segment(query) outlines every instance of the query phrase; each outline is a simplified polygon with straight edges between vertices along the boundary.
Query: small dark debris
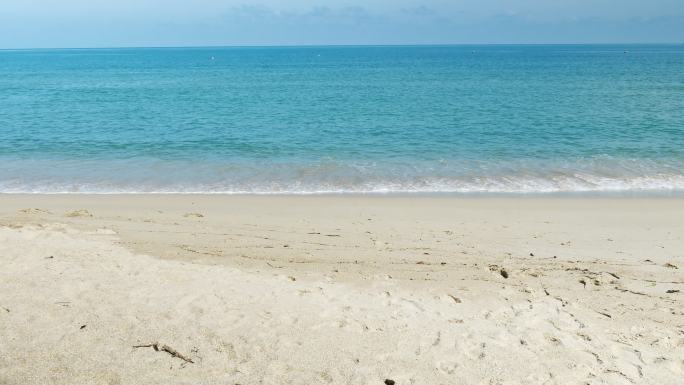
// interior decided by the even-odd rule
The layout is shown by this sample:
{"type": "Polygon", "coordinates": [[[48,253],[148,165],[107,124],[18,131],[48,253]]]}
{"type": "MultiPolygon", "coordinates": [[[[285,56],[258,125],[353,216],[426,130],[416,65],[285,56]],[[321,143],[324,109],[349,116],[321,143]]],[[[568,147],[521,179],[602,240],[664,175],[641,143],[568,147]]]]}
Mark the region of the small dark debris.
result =
{"type": "Polygon", "coordinates": [[[534,253],[529,253],[529,256],[533,257],[534,255],[534,253]]]}
{"type": "Polygon", "coordinates": [[[289,245],[286,244],[282,246],[285,248],[289,248],[289,245]]]}
{"type": "Polygon", "coordinates": [[[452,298],[455,303],[462,303],[461,299],[450,294],[447,295],[451,298],[452,298]]]}
{"type": "Polygon", "coordinates": [[[80,328],[81,330],[85,329],[87,325],[83,324],[85,325],[81,325],[80,328]]]}
{"type": "Polygon", "coordinates": [[[390,379],[385,379],[384,382],[385,385],[395,385],[395,381],[390,379]]]}
{"type": "Polygon", "coordinates": [[[648,295],[646,294],[641,292],[637,292],[632,290],[625,289],[617,287],[615,287],[615,289],[621,291],[621,292],[625,292],[637,295],[646,296],[648,295]]]}
{"type": "Polygon", "coordinates": [[[665,267],[669,268],[678,269],[678,267],[677,266],[670,263],[665,263],[664,266],[665,267]]]}
{"type": "Polygon", "coordinates": [[[503,278],[507,279],[509,276],[508,272],[504,269],[502,269],[500,270],[500,274],[503,278]]]}
{"type": "Polygon", "coordinates": [[[439,264],[443,266],[447,264],[446,262],[442,262],[439,264]]]}
{"type": "Polygon", "coordinates": [[[423,265],[426,263],[423,261],[419,261],[415,263],[418,265],[423,265]]]}
{"type": "Polygon", "coordinates": [[[585,280],[584,279],[580,279],[579,282],[579,283],[583,284],[583,285],[585,288],[587,284],[585,280]]]}
{"type": "Polygon", "coordinates": [[[194,363],[193,359],[188,358],[169,346],[160,344],[157,342],[153,342],[155,343],[140,345],[134,345],[133,348],[143,348],[152,347],[156,352],[162,351],[167,353],[173,357],[179,358],[188,363],[194,363]]]}
{"type": "Polygon", "coordinates": [[[608,272],[608,274],[612,276],[617,279],[620,279],[620,277],[616,274],[608,272]]]}
{"type": "Polygon", "coordinates": [[[667,290],[666,293],[671,294],[680,292],[680,290],[674,289],[669,289],[671,290],[667,290]]]}
{"type": "Polygon", "coordinates": [[[49,257],[45,257],[45,259],[52,259],[55,257],[53,256],[47,256],[49,257]]]}
{"type": "Polygon", "coordinates": [[[613,317],[609,314],[602,312],[597,312],[600,314],[608,318],[612,318],[613,317]]]}

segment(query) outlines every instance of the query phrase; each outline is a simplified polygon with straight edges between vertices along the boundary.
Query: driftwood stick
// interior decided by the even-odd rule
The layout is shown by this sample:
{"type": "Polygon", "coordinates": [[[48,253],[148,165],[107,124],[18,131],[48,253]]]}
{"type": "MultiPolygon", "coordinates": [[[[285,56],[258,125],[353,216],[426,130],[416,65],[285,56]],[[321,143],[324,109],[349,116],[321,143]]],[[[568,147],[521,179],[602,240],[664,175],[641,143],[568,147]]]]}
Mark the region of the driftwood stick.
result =
{"type": "Polygon", "coordinates": [[[162,351],[167,353],[174,357],[181,359],[186,362],[190,363],[194,363],[193,359],[188,358],[174,349],[166,345],[155,342],[155,343],[139,345],[134,345],[133,348],[143,348],[152,347],[156,351],[162,351]]]}
{"type": "Polygon", "coordinates": [[[155,351],[157,351],[159,350],[158,345],[158,343],[151,343],[153,344],[138,345],[134,345],[133,348],[140,348],[149,347],[153,347],[155,351]]]}
{"type": "Polygon", "coordinates": [[[174,349],[166,345],[162,345],[160,349],[170,354],[171,356],[179,358],[189,363],[195,363],[191,359],[184,356],[174,349]]]}

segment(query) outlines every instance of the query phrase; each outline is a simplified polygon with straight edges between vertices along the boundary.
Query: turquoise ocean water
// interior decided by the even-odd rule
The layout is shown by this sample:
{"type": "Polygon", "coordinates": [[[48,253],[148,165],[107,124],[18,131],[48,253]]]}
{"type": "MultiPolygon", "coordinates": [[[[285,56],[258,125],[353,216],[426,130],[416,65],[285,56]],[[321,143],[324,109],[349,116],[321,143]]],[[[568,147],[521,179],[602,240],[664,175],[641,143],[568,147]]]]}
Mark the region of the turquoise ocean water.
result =
{"type": "Polygon", "coordinates": [[[49,50],[0,51],[0,192],[189,192],[234,193],[413,192],[494,192],[527,193],[604,191],[617,192],[684,192],[684,45],[565,46],[306,47],[49,50]]]}

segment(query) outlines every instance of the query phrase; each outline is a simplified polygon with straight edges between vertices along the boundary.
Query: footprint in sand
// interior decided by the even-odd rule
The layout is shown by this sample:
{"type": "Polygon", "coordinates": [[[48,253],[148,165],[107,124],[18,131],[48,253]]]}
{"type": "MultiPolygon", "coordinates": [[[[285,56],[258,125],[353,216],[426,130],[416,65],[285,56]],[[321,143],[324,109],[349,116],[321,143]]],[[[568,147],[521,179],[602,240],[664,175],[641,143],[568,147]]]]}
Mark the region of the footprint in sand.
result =
{"type": "Polygon", "coordinates": [[[89,211],[84,209],[79,209],[81,210],[77,210],[69,212],[64,215],[67,217],[93,217],[93,216],[89,211]]]}
{"type": "Polygon", "coordinates": [[[100,228],[95,231],[95,234],[102,235],[115,235],[117,234],[116,231],[106,228],[100,228]]]}
{"type": "Polygon", "coordinates": [[[23,209],[19,210],[20,213],[27,214],[51,214],[51,212],[47,210],[35,208],[25,208],[27,209],[23,209]]]}

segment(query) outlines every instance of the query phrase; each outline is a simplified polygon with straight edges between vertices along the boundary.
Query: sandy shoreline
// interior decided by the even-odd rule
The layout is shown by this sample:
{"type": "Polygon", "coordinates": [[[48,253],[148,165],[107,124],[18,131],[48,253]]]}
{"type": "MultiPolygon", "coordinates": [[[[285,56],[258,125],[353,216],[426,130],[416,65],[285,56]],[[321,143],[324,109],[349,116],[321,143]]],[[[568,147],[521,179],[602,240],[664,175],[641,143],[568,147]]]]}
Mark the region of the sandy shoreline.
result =
{"type": "Polygon", "coordinates": [[[87,195],[0,195],[0,384],[154,384],[382,384],[386,378],[402,384],[678,384],[684,373],[684,198],[487,198],[355,196],[87,195]],[[193,362],[154,349],[132,347],[153,342],[165,344],[193,362]]]}

